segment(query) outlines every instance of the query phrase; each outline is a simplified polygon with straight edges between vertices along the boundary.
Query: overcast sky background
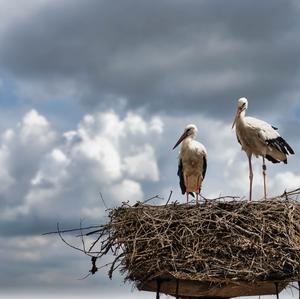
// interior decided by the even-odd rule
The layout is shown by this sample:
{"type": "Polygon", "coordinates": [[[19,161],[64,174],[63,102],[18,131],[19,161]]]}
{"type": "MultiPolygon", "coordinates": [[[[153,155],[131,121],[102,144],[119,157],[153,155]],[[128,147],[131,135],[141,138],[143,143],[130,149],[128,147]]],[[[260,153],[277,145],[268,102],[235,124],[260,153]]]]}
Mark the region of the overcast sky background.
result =
{"type": "MultiPolygon", "coordinates": [[[[89,258],[68,248],[54,236],[40,236],[45,232],[54,230],[58,221],[65,228],[78,227],[81,218],[86,225],[104,223],[106,211],[98,195],[101,191],[108,206],[113,207],[127,200],[132,203],[158,194],[166,199],[173,189],[173,199],[183,201],[176,176],[178,151],[171,150],[186,124],[195,123],[198,127],[198,139],[206,146],[208,153],[208,171],[203,187],[203,195],[209,198],[224,195],[248,196],[248,167],[246,155],[241,151],[231,127],[238,97],[246,96],[249,101],[248,114],[264,119],[277,127],[296,152],[287,165],[268,165],[269,196],[273,196],[300,186],[299,156],[300,148],[300,6],[299,1],[235,0],[219,1],[183,0],[84,0],[0,0],[0,266],[0,298],[24,298],[33,294],[66,297],[76,293],[79,298],[105,297],[118,298],[153,298],[154,294],[133,292],[129,284],[123,285],[121,276],[117,275],[110,281],[105,270],[83,281],[77,279],[88,273],[90,267],[89,258]]],[[[254,159],[254,194],[258,200],[263,194],[261,161],[254,159]]]]}

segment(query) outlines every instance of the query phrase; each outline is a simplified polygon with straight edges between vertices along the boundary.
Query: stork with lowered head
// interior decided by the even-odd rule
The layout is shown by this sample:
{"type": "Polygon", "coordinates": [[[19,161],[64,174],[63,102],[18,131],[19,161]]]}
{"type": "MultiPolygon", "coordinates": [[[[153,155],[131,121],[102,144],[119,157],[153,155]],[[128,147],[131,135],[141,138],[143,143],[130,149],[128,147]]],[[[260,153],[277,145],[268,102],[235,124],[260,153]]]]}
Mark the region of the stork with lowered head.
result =
{"type": "Polygon", "coordinates": [[[182,193],[182,194],[186,194],[187,203],[189,195],[190,194],[196,193],[196,202],[198,205],[198,197],[201,190],[202,182],[205,177],[207,166],[207,153],[205,147],[198,141],[194,140],[196,136],[198,131],[196,125],[192,124],[186,126],[183,133],[174,146],[173,150],[181,143],[181,149],[179,155],[179,159],[178,170],[177,174],[179,177],[179,181],[182,193]]]}

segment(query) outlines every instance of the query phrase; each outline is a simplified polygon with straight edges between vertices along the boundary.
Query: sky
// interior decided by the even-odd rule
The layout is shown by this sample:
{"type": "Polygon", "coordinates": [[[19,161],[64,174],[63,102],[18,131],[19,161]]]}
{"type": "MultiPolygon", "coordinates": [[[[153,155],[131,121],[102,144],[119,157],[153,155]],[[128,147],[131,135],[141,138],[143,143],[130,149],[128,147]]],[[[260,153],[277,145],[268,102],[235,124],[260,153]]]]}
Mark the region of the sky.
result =
{"type": "MultiPolygon", "coordinates": [[[[229,0],[225,1],[213,0],[84,0],[0,0],[0,265],[0,298],[18,298],[35,294],[40,298],[59,294],[63,298],[77,294],[78,298],[91,296],[119,298],[153,298],[153,294],[138,292],[117,273],[110,281],[105,270],[84,280],[78,280],[88,273],[91,265],[88,257],[65,246],[57,236],[42,236],[43,233],[55,230],[57,221],[65,229],[79,226],[105,223],[107,215],[106,209],[100,198],[101,193],[109,209],[115,207],[126,201],[133,203],[158,195],[162,198],[152,202],[163,204],[173,190],[172,200],[185,201],[181,194],[176,173],[178,151],[171,149],[187,124],[194,123],[198,128],[198,140],[205,145],[208,153],[208,168],[202,191],[203,197],[212,198],[222,195],[248,196],[248,162],[236,139],[235,133],[231,128],[238,98],[247,96],[249,103],[248,114],[264,120],[279,128],[279,132],[295,150],[296,155],[289,157],[287,165],[268,165],[268,196],[274,196],[300,186],[299,154],[300,110],[300,3],[295,0],[229,0]]],[[[260,159],[253,159],[254,175],[253,191],[256,199],[263,197],[263,184],[260,159]]]]}

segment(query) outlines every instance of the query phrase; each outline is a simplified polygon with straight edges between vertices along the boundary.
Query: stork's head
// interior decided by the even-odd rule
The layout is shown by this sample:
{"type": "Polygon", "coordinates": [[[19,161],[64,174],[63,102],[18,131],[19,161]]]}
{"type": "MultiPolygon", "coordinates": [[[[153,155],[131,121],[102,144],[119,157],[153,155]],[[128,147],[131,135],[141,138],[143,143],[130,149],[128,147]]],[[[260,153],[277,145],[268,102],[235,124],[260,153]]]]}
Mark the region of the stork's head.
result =
{"type": "Polygon", "coordinates": [[[243,97],[239,99],[238,102],[238,109],[240,109],[242,111],[247,109],[248,107],[248,102],[247,98],[243,97]]]}
{"type": "Polygon", "coordinates": [[[238,100],[237,110],[234,120],[232,127],[232,129],[233,129],[237,119],[243,111],[244,112],[248,107],[248,100],[244,97],[243,97],[238,100]]]}
{"type": "Polygon", "coordinates": [[[185,139],[188,137],[195,138],[195,135],[196,137],[198,131],[196,125],[192,124],[190,124],[186,126],[183,133],[180,137],[176,143],[173,148],[174,149],[185,139]]]}

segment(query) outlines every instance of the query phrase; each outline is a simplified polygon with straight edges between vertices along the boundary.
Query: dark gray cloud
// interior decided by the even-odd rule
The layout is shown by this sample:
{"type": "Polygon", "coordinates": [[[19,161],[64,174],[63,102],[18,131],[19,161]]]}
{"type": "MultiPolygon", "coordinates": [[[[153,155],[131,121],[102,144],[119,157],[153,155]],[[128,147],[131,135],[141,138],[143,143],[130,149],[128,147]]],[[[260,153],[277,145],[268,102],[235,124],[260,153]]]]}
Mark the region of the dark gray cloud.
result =
{"type": "Polygon", "coordinates": [[[272,1],[171,1],[164,0],[144,1],[129,0],[119,1],[100,1],[91,0],[85,1],[64,1],[54,4],[50,2],[32,15],[20,22],[13,24],[7,28],[1,39],[0,57],[1,69],[27,84],[42,84],[46,94],[54,91],[47,89],[47,85],[60,85],[72,81],[75,89],[74,97],[80,98],[83,103],[91,107],[101,104],[112,105],[118,103],[119,98],[126,98],[129,109],[143,107],[152,112],[163,111],[179,113],[196,109],[219,115],[232,110],[232,101],[241,96],[246,96],[256,103],[255,109],[266,109],[270,104],[278,108],[281,100],[292,102],[297,98],[298,92],[300,63],[299,58],[300,45],[299,38],[300,12],[298,2],[290,0],[284,3],[278,0],[272,1]]]}

